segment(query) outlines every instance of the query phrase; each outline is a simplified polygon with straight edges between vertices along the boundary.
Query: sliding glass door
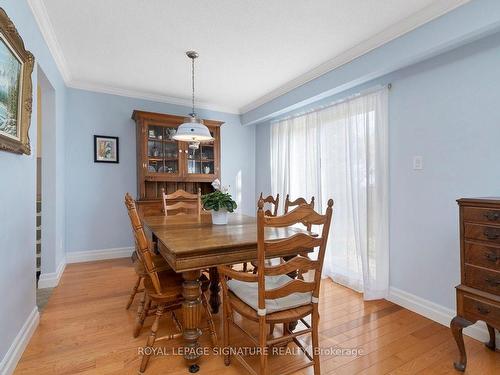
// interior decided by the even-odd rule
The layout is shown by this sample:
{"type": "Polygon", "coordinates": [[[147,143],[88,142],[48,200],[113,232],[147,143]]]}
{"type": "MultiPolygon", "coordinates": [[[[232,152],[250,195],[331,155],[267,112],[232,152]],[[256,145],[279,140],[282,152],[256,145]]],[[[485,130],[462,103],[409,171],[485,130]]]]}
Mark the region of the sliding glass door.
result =
{"type": "Polygon", "coordinates": [[[323,211],[329,198],[335,200],[333,224],[324,266],[324,274],[336,281],[364,293],[366,300],[386,297],[388,285],[388,201],[387,88],[368,94],[349,99],[323,109],[273,123],[271,133],[271,174],[273,194],[284,196],[289,193],[292,199],[303,197],[309,200],[311,196],[315,196],[318,210],[323,211]]]}

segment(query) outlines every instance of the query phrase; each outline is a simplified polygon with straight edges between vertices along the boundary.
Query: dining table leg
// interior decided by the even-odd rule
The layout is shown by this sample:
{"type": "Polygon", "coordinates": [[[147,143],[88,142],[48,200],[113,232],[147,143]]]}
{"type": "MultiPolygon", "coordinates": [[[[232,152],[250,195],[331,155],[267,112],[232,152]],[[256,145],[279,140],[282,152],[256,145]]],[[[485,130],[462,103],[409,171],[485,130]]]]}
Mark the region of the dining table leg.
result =
{"type": "Polygon", "coordinates": [[[196,271],[191,271],[183,272],[184,281],[182,287],[182,292],[184,299],[182,304],[183,324],[183,336],[185,343],[184,357],[191,373],[195,373],[199,371],[199,359],[201,355],[200,346],[198,340],[202,333],[200,327],[202,309],[201,304],[201,287],[199,279],[200,275],[200,270],[196,271]]]}
{"type": "Polygon", "coordinates": [[[221,303],[220,294],[219,275],[216,267],[209,268],[210,286],[210,298],[209,302],[211,307],[212,313],[217,314],[221,303]]]}

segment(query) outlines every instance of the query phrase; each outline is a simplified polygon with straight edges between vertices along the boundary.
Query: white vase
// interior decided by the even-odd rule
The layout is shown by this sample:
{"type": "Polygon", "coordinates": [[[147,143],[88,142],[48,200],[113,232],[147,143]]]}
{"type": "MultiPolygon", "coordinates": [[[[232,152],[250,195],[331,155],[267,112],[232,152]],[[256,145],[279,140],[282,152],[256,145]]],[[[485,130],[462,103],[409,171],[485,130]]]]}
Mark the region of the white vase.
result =
{"type": "Polygon", "coordinates": [[[216,225],[223,225],[227,224],[228,220],[228,214],[227,210],[223,209],[222,209],[218,211],[211,210],[212,219],[212,223],[216,225]]]}

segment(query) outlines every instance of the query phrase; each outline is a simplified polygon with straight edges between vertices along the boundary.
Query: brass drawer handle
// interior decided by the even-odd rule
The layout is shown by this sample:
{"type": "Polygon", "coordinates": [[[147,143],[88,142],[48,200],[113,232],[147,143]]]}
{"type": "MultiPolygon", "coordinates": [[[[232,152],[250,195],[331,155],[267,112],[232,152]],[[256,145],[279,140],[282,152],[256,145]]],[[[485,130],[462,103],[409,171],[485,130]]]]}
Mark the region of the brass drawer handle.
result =
{"type": "Polygon", "coordinates": [[[500,286],[500,280],[491,278],[488,278],[484,280],[489,284],[494,287],[496,287],[500,286]]]}
{"type": "Polygon", "coordinates": [[[490,313],[490,310],[486,308],[481,306],[478,306],[476,307],[478,312],[484,315],[486,315],[490,313]]]}
{"type": "Polygon", "coordinates": [[[491,262],[492,262],[496,263],[500,258],[500,256],[499,256],[492,252],[485,254],[487,260],[491,262]]]}
{"type": "Polygon", "coordinates": [[[500,235],[498,232],[498,231],[490,229],[485,229],[483,233],[485,237],[486,237],[491,240],[498,239],[500,236],[500,235]]]}
{"type": "Polygon", "coordinates": [[[500,218],[500,214],[498,212],[494,212],[490,211],[486,213],[485,212],[484,216],[487,220],[492,221],[496,221],[500,218]]]}

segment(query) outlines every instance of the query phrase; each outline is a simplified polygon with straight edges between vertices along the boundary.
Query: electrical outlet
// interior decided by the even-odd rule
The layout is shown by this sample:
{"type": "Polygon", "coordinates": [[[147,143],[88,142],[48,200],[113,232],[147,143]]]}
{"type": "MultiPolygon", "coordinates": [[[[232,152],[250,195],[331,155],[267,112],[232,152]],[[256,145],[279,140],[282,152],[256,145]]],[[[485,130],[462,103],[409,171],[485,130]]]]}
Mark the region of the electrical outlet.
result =
{"type": "Polygon", "coordinates": [[[414,156],[413,159],[413,170],[422,170],[423,168],[423,160],[422,156],[414,156]]]}

